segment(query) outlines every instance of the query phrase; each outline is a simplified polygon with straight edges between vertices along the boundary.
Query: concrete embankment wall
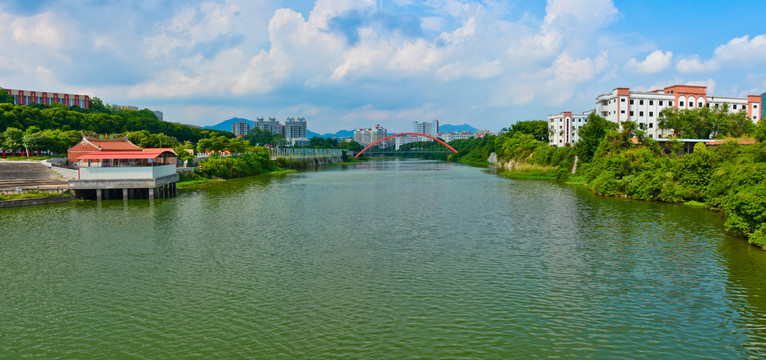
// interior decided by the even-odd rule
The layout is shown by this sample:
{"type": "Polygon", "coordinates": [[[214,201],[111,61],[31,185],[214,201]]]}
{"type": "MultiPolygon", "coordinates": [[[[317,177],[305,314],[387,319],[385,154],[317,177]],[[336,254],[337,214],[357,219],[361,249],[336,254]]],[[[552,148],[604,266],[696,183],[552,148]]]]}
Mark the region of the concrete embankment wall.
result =
{"type": "Polygon", "coordinates": [[[25,206],[43,205],[67,202],[76,199],[74,196],[56,196],[52,197],[38,198],[28,199],[14,200],[0,201],[0,208],[5,208],[25,206]]]}
{"type": "Polygon", "coordinates": [[[288,159],[282,158],[278,158],[274,161],[278,166],[284,169],[292,169],[296,170],[314,167],[318,167],[318,166],[336,163],[343,162],[342,156],[327,156],[325,157],[318,157],[296,158],[288,159]]]}

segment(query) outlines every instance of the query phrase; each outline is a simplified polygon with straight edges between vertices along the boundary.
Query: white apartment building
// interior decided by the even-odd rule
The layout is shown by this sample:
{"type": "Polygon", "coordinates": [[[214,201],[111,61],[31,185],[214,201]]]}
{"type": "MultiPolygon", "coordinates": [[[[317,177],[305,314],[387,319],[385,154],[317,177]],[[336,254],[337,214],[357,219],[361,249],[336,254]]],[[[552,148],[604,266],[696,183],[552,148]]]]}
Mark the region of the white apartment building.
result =
{"type": "MultiPolygon", "coordinates": [[[[436,118],[431,122],[421,122],[413,121],[413,132],[432,136],[437,137],[439,130],[439,122],[436,118]]],[[[421,136],[419,141],[432,141],[430,138],[424,137],[421,136]]]]}
{"type": "Polygon", "coordinates": [[[616,88],[611,93],[599,95],[596,99],[596,110],[597,114],[620,125],[622,121],[634,121],[645,131],[650,138],[663,138],[671,134],[662,132],[658,128],[659,112],[666,108],[673,107],[680,109],[692,109],[704,107],[716,108],[721,107],[724,103],[728,104],[730,112],[734,113],[744,111],[752,121],[757,122],[761,116],[761,95],[749,95],[745,98],[725,97],[708,95],[705,86],[682,85],[673,85],[663,89],[648,91],[632,91],[628,88],[616,88]]]}
{"type": "Polygon", "coordinates": [[[246,121],[241,120],[232,124],[232,132],[235,136],[236,137],[242,137],[248,134],[248,133],[250,129],[250,124],[246,121]]]}
{"type": "Polygon", "coordinates": [[[438,138],[440,138],[444,141],[448,143],[453,140],[468,139],[474,137],[474,134],[470,132],[444,132],[438,134],[438,138]]]}
{"type": "Polygon", "coordinates": [[[572,145],[579,141],[578,130],[582,128],[587,122],[588,117],[593,110],[578,114],[574,114],[568,111],[548,116],[549,140],[549,145],[553,145],[561,147],[568,145],[572,145]]]}
{"type": "Polygon", "coordinates": [[[289,142],[292,139],[302,139],[307,138],[307,123],[304,117],[295,118],[293,117],[288,117],[284,125],[284,135],[289,142]]]}
{"type": "MultiPolygon", "coordinates": [[[[674,85],[662,89],[647,91],[632,91],[628,88],[616,88],[610,93],[599,95],[596,99],[596,107],[595,112],[609,121],[615,122],[619,125],[624,121],[634,121],[643,129],[649,138],[665,138],[673,134],[668,130],[662,130],[657,127],[661,111],[667,108],[692,109],[704,107],[719,108],[728,103],[730,113],[745,112],[753,122],[757,122],[762,116],[762,104],[760,95],[749,95],[745,98],[727,97],[707,95],[706,86],[682,85],[674,85]]],[[[549,145],[563,146],[573,144],[580,140],[577,131],[584,125],[591,110],[580,115],[573,115],[570,111],[548,116],[550,134],[549,145]]]]}
{"type": "Polygon", "coordinates": [[[354,140],[363,146],[367,146],[387,136],[387,130],[378,124],[373,128],[356,129],[354,132],[354,140]]]}

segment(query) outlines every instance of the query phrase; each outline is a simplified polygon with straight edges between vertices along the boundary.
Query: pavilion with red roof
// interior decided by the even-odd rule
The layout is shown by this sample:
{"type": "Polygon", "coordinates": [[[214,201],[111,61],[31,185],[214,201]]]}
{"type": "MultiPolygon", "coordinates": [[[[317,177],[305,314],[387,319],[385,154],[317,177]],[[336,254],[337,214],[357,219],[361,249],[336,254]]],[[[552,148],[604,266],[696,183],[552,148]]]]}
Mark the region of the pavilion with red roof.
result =
{"type": "Polygon", "coordinates": [[[74,190],[77,196],[101,199],[118,198],[121,194],[123,199],[146,197],[152,199],[157,195],[161,197],[175,194],[176,189],[175,185],[179,177],[176,172],[177,154],[170,148],[149,148],[143,149],[133,144],[125,138],[115,140],[91,139],[83,137],[82,141],[71,148],[68,153],[69,161],[76,163],[78,170],[77,179],[69,181],[70,189],[74,190]]]}

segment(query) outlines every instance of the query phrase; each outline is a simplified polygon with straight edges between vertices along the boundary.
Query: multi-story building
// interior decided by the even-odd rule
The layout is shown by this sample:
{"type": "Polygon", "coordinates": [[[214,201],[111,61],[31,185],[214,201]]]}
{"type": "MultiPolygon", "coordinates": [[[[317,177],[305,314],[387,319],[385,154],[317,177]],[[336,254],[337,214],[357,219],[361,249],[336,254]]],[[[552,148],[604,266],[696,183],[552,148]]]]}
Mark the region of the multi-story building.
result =
{"type": "Polygon", "coordinates": [[[14,104],[21,105],[39,104],[50,105],[54,103],[59,103],[68,107],[75,106],[86,109],[90,109],[90,98],[88,95],[76,94],[58,93],[42,91],[34,91],[10,89],[5,89],[8,93],[14,97],[14,104]]]}
{"type": "Polygon", "coordinates": [[[249,122],[242,120],[233,123],[232,126],[232,132],[235,136],[236,137],[242,137],[248,134],[249,130],[250,130],[250,126],[249,122]]]}
{"type": "Polygon", "coordinates": [[[438,134],[438,138],[440,138],[444,141],[448,143],[453,140],[468,139],[474,137],[474,134],[470,132],[444,132],[438,134]]]}
{"type": "Polygon", "coordinates": [[[374,128],[358,129],[354,130],[354,140],[363,146],[367,146],[387,136],[387,129],[383,128],[378,123],[374,128]]]}
{"type": "Polygon", "coordinates": [[[559,114],[548,115],[549,141],[550,145],[562,146],[575,144],[579,140],[578,131],[582,126],[586,124],[589,114],[593,112],[593,110],[584,112],[581,114],[573,114],[569,111],[563,112],[559,114]]]}
{"type": "Polygon", "coordinates": [[[284,130],[282,125],[273,117],[268,117],[268,121],[264,121],[264,117],[258,117],[255,123],[255,127],[260,129],[269,131],[275,134],[284,135],[284,130]]]}
{"type": "Polygon", "coordinates": [[[596,113],[610,121],[620,124],[624,121],[634,121],[652,138],[667,137],[669,133],[661,131],[658,127],[658,121],[661,111],[666,108],[691,109],[704,107],[717,108],[727,104],[730,112],[734,113],[742,111],[747,113],[748,118],[756,123],[761,116],[761,95],[749,95],[745,98],[725,97],[708,95],[706,86],[680,85],[673,85],[663,89],[648,91],[632,91],[628,88],[616,88],[611,93],[599,95],[596,99],[596,113]]]}
{"type": "Polygon", "coordinates": [[[164,121],[164,115],[162,111],[161,111],[156,110],[152,111],[159,120],[164,121]]]}
{"type": "MultiPolygon", "coordinates": [[[[626,120],[636,122],[641,129],[645,131],[649,138],[665,138],[673,134],[668,129],[660,129],[658,125],[661,111],[666,108],[687,109],[693,109],[705,107],[714,108],[720,108],[727,104],[730,113],[745,112],[748,118],[757,123],[762,114],[762,103],[760,95],[749,95],[745,98],[715,96],[707,94],[706,86],[682,85],[674,85],[662,89],[647,91],[632,91],[628,88],[616,88],[610,93],[599,95],[596,99],[595,113],[619,125],[626,120]]],[[[548,116],[550,134],[549,141],[550,145],[562,146],[574,144],[579,140],[578,131],[586,123],[588,115],[593,111],[588,111],[581,114],[573,114],[569,112],[564,112],[548,116]]]]}
{"type": "MultiPolygon", "coordinates": [[[[403,136],[398,136],[394,138],[394,146],[395,150],[399,150],[402,145],[420,141],[422,140],[419,139],[424,137],[413,135],[401,135],[403,136]]],[[[432,139],[427,139],[430,140],[432,139]]]]}
{"type": "MultiPolygon", "coordinates": [[[[413,132],[418,133],[429,135],[437,138],[439,131],[439,122],[436,118],[431,122],[421,122],[413,121],[413,132]]],[[[422,138],[418,141],[431,141],[431,139],[424,137],[419,137],[422,138]]]]}
{"type": "Polygon", "coordinates": [[[301,117],[297,118],[292,117],[288,117],[285,123],[284,128],[284,136],[289,140],[295,138],[307,138],[307,124],[305,118],[301,117]]]}

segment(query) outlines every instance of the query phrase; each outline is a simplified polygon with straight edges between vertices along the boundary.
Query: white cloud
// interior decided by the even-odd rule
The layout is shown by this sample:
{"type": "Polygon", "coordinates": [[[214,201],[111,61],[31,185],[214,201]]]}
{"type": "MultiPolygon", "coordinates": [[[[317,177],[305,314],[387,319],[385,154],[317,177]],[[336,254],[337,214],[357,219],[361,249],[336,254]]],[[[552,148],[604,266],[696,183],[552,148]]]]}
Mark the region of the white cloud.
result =
{"type": "Polygon", "coordinates": [[[715,49],[713,57],[705,61],[701,61],[698,55],[693,55],[687,58],[679,60],[676,67],[681,73],[697,73],[714,71],[726,65],[752,66],[761,63],[766,62],[766,35],[758,35],[750,39],[749,35],[731,39],[728,43],[719,46],[715,49]]]}
{"type": "Polygon", "coordinates": [[[670,66],[673,55],[671,51],[663,52],[660,50],[656,50],[648,55],[644,61],[639,61],[632,57],[625,66],[625,69],[639,74],[650,74],[659,72],[665,70],[670,66]]]}
{"type": "Polygon", "coordinates": [[[732,39],[726,44],[722,45],[715,49],[714,56],[716,60],[735,63],[746,64],[751,64],[766,61],[766,35],[760,35],[753,37],[751,41],[748,35],[732,39]]]}
{"type": "Polygon", "coordinates": [[[708,72],[716,70],[719,68],[719,64],[712,59],[704,62],[701,61],[697,55],[692,57],[679,60],[676,66],[678,71],[685,74],[692,73],[708,72]]]}

